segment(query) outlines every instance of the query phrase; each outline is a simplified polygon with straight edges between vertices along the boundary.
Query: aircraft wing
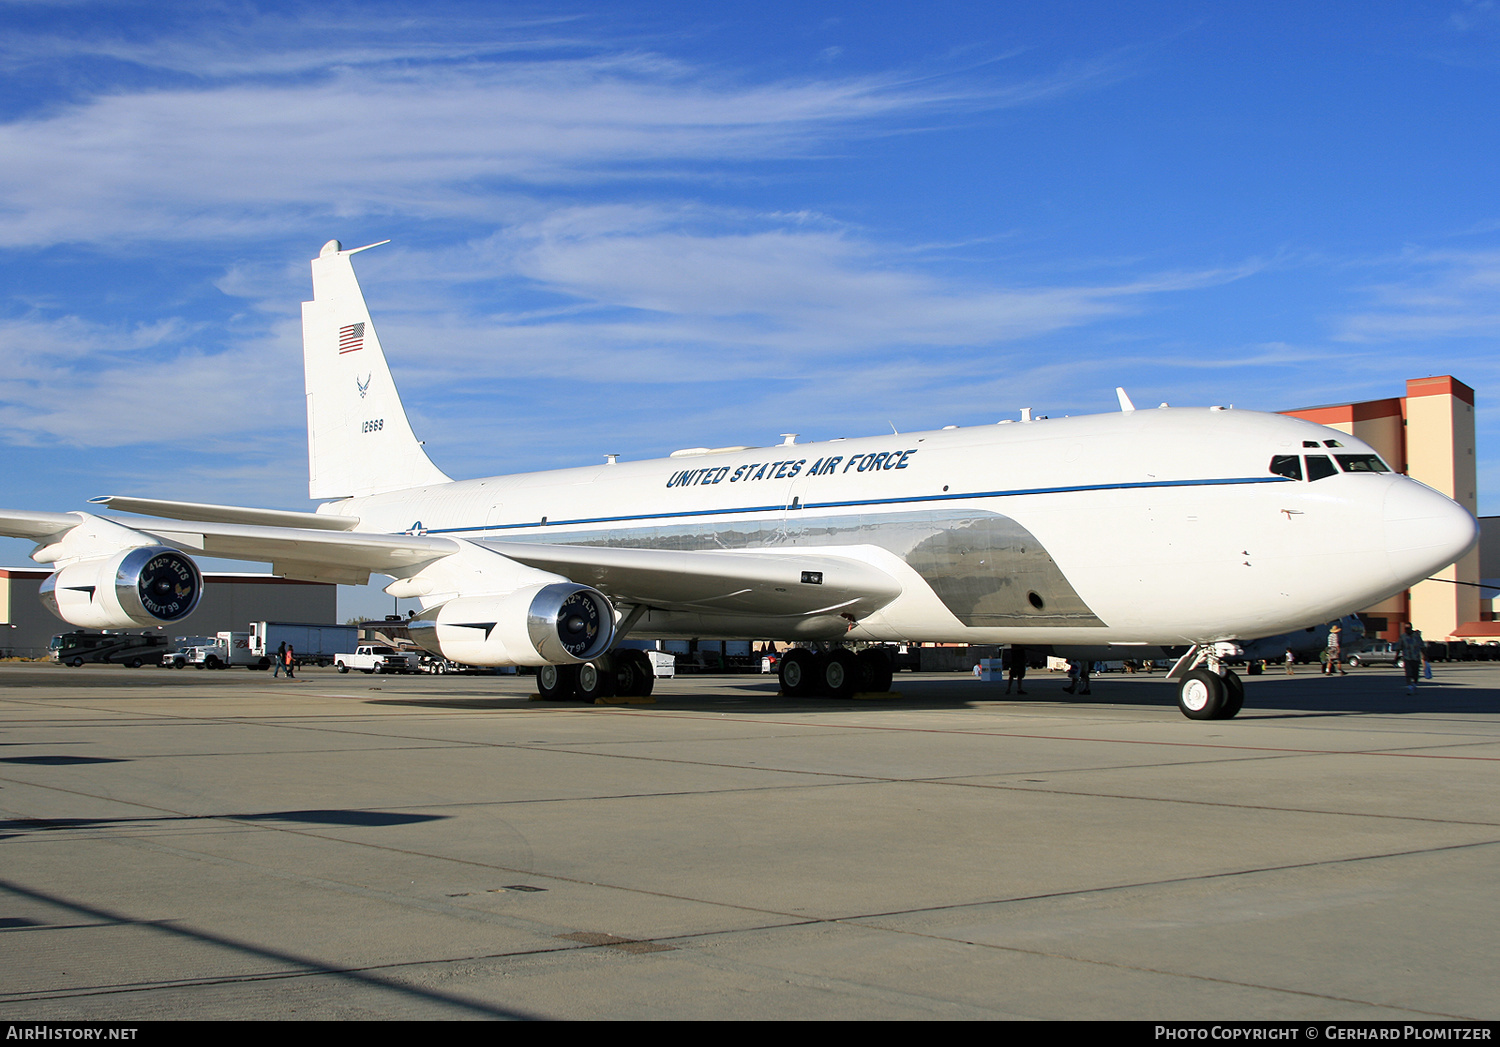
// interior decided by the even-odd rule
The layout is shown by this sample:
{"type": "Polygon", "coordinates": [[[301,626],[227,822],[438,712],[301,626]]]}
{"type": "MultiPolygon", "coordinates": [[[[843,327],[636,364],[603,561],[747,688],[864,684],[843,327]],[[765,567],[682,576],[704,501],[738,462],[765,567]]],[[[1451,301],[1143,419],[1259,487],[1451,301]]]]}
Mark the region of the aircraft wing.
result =
{"type": "MultiPolygon", "coordinates": [[[[859,618],[883,606],[900,594],[901,586],[890,574],[854,558],[792,550],[698,551],[605,548],[588,546],[489,542],[472,544],[506,560],[597,588],[620,604],[754,616],[793,616],[847,613],[859,618]]],[[[204,520],[130,519],[122,516],[0,510],[0,534],[35,540],[44,548],[62,543],[69,532],[93,522],[122,528],[192,554],[270,563],[275,574],[299,580],[365,584],[372,573],[410,577],[469,546],[471,542],[425,535],[390,534],[204,520]]],[[[63,552],[38,557],[44,562],[63,559],[63,552]]]]}
{"type": "Polygon", "coordinates": [[[78,512],[58,513],[0,510],[0,535],[35,540],[40,546],[35,558],[47,564],[78,554],[68,546],[71,531],[89,531],[91,524],[129,530],[112,533],[108,541],[123,549],[131,543],[115,538],[115,533],[134,533],[190,553],[223,558],[272,563],[274,573],[299,580],[365,584],[371,573],[404,572],[459,551],[458,541],[419,535],[383,534],[213,521],[143,520],[78,512]]]}
{"type": "Polygon", "coordinates": [[[75,513],[37,512],[14,510],[0,510],[0,536],[44,541],[67,532],[80,523],[82,517],[75,513]]]}
{"type": "Polygon", "coordinates": [[[587,546],[489,542],[484,546],[522,564],[598,588],[617,603],[640,604],[663,609],[773,616],[851,613],[858,618],[894,600],[901,592],[900,582],[885,572],[858,559],[798,550],[774,550],[735,552],[714,550],[694,551],[607,548],[587,546]]]}

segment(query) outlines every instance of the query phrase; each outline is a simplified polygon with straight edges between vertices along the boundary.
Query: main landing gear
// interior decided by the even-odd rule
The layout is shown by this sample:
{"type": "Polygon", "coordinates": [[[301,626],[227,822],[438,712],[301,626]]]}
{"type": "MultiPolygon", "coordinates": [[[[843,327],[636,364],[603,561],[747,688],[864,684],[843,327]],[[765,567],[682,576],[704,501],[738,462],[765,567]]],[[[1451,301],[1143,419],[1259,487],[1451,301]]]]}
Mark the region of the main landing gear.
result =
{"type": "Polygon", "coordinates": [[[889,692],[895,666],[886,651],[876,648],[868,649],[857,654],[844,648],[817,651],[801,648],[794,648],[784,653],[779,661],[778,671],[781,693],[791,697],[817,696],[846,698],[858,693],[889,692]]]}
{"type": "Polygon", "coordinates": [[[536,670],[538,691],[543,699],[557,701],[576,697],[586,702],[593,702],[615,698],[642,698],[651,696],[654,685],[654,674],[649,656],[644,651],[632,649],[618,649],[589,662],[570,665],[545,665],[536,670]]]}
{"type": "Polygon", "coordinates": [[[1196,645],[1180,658],[1168,675],[1168,681],[1178,681],[1178,704],[1182,713],[1192,719],[1203,720],[1232,718],[1240,712],[1244,699],[1244,686],[1238,675],[1224,665],[1213,645],[1196,645]]]}

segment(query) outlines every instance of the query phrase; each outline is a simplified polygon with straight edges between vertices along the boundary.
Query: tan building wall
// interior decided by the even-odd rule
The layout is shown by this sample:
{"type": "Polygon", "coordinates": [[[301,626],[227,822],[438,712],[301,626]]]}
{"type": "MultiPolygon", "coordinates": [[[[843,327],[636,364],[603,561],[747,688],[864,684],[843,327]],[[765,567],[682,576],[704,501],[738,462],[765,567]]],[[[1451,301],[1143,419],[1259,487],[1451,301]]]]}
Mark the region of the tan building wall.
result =
{"type": "MultiPolygon", "coordinates": [[[[1408,475],[1449,496],[1477,516],[1477,478],[1473,390],[1448,376],[1407,381],[1407,447],[1408,475]]],[[[1451,637],[1474,631],[1465,627],[1480,621],[1479,554],[1477,547],[1455,564],[1433,576],[1443,580],[1420,583],[1411,590],[1411,620],[1428,638],[1451,637]]]]}
{"type": "MultiPolygon", "coordinates": [[[[199,605],[185,620],[158,629],[167,636],[210,635],[226,630],[245,630],[252,620],[267,620],[335,624],[337,587],[331,584],[295,581],[261,574],[205,573],[205,590],[199,605]]],[[[52,636],[76,628],[54,617],[39,600],[39,586],[51,572],[47,568],[0,568],[0,654],[33,658],[45,654],[52,636]]],[[[144,627],[128,631],[147,631],[144,627]]]]}

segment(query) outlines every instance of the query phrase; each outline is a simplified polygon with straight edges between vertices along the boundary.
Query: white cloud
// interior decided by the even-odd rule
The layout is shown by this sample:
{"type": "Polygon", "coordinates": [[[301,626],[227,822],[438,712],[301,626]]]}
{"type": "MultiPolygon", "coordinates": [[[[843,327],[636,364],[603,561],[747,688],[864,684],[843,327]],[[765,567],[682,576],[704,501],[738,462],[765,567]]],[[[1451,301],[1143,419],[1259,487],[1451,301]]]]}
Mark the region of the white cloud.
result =
{"type": "Polygon", "coordinates": [[[168,318],[157,324],[127,328],[89,322],[76,317],[30,318],[0,322],[0,431],[12,445],[65,445],[77,447],[112,447],[135,444],[182,443],[202,449],[224,447],[243,451],[243,438],[298,423],[303,403],[300,365],[289,382],[283,360],[299,361],[293,341],[299,334],[289,328],[208,353],[195,344],[204,332],[180,319],[168,318]],[[263,403],[252,393],[264,389],[263,403]]]}
{"type": "Polygon", "coordinates": [[[758,161],[819,151],[835,137],[875,130],[888,134],[916,115],[965,108],[1022,104],[1069,88],[1079,77],[1069,75],[1003,88],[890,75],[739,84],[648,54],[613,54],[593,57],[463,63],[432,62],[334,68],[294,82],[216,84],[113,92],[0,126],[0,245],[244,237],[302,226],[313,216],[389,213],[407,217],[460,216],[493,223],[526,208],[510,194],[621,179],[700,178],[693,165],[758,161]]]}
{"type": "Polygon", "coordinates": [[[1500,251],[1412,251],[1395,260],[1379,263],[1394,274],[1391,278],[1365,288],[1371,306],[1338,319],[1335,337],[1345,342],[1382,343],[1481,338],[1491,343],[1500,337],[1500,251]]]}

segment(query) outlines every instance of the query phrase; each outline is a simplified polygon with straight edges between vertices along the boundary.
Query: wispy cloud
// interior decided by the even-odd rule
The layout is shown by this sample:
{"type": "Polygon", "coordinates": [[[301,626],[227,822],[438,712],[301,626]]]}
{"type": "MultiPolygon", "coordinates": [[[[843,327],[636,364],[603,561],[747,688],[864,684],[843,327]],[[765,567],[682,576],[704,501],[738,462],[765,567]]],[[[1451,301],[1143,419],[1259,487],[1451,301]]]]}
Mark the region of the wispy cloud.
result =
{"type": "Polygon", "coordinates": [[[1369,305],[1339,319],[1335,337],[1346,342],[1380,343],[1479,338],[1491,343],[1500,337],[1500,251],[1424,251],[1410,251],[1397,259],[1383,261],[1380,267],[1392,275],[1364,289],[1369,305]]]}
{"type": "MultiPolygon", "coordinates": [[[[298,47],[276,50],[276,26],[253,22],[243,27],[135,42],[117,37],[77,42],[81,49],[192,76],[146,87],[116,87],[58,107],[46,105],[0,125],[0,245],[22,246],[135,239],[163,241],[274,235],[321,217],[377,214],[501,222],[524,212],[530,194],[613,181],[700,181],[724,166],[826,152],[847,136],[910,130],[937,114],[1024,105],[1096,82],[1105,74],[1101,66],[1076,66],[1012,82],[906,72],[760,81],[726,75],[654,53],[568,46],[533,27],[510,42],[491,26],[471,40],[449,25],[438,40],[427,23],[405,40],[399,25],[381,24],[379,40],[368,23],[348,36],[316,33],[316,23],[298,22],[298,47]],[[544,42],[566,52],[536,57],[544,42]],[[343,39],[316,47],[310,40],[343,39]]],[[[50,38],[12,42],[5,51],[11,64],[62,53],[65,42],[50,38]]]]}

